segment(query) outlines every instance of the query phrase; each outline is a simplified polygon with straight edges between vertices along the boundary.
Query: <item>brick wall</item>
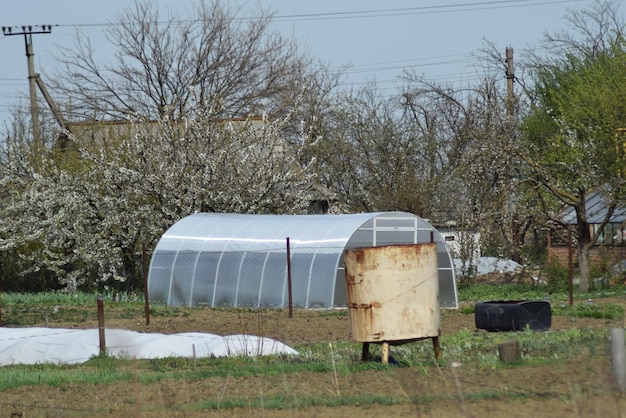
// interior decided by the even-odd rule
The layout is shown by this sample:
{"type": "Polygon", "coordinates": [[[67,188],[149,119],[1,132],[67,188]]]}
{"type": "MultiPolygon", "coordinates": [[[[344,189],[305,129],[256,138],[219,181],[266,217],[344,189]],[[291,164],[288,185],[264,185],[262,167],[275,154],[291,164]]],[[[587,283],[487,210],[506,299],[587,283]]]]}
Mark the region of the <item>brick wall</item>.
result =
{"type": "MultiPolygon", "coordinates": [[[[590,252],[590,260],[591,264],[598,264],[608,260],[615,263],[616,262],[626,259],[626,245],[596,245],[590,252]]],[[[551,261],[554,259],[558,260],[561,265],[566,266],[568,265],[568,246],[552,245],[548,247],[548,260],[551,261]]],[[[576,263],[577,257],[577,249],[573,247],[572,252],[574,263],[576,263]]]]}

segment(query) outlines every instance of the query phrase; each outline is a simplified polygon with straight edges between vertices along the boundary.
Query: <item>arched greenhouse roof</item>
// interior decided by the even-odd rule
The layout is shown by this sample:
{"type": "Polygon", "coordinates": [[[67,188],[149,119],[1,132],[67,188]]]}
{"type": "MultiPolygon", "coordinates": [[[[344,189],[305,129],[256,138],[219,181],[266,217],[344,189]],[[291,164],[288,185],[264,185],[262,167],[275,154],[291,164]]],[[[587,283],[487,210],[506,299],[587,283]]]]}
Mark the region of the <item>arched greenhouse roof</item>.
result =
{"type": "Polygon", "coordinates": [[[184,218],[176,223],[162,236],[155,249],[150,263],[148,290],[150,300],[171,305],[283,308],[288,306],[288,269],[291,274],[293,306],[303,308],[331,308],[347,306],[343,253],[345,249],[401,244],[437,243],[440,301],[441,307],[458,307],[458,301],[453,263],[442,236],[427,222],[412,214],[404,212],[379,212],[345,215],[261,215],[198,213],[184,218]],[[290,263],[288,268],[287,257],[287,238],[289,242],[290,263]]]}

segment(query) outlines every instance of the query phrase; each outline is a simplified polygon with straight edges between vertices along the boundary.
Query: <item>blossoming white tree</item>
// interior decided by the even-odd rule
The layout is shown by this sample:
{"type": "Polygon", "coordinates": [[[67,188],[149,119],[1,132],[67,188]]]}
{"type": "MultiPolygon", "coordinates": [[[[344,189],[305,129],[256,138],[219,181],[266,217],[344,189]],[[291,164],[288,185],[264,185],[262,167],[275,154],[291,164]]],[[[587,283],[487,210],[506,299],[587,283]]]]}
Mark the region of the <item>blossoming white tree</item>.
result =
{"type": "MultiPolygon", "coordinates": [[[[58,74],[47,78],[70,126],[66,140],[58,141],[54,134],[48,135],[44,148],[35,152],[19,122],[8,136],[0,154],[0,257],[11,258],[11,273],[19,273],[24,280],[50,280],[50,287],[62,286],[71,289],[109,280],[126,280],[133,289],[141,271],[139,262],[141,243],[152,246],[167,227],[180,218],[195,211],[254,213],[295,213],[308,205],[313,183],[309,135],[301,129],[297,98],[315,93],[310,90],[316,72],[307,54],[299,50],[295,42],[270,30],[272,13],[262,8],[252,17],[243,9],[217,2],[198,1],[189,17],[174,12],[162,17],[151,2],[141,0],[117,16],[117,24],[106,29],[106,37],[116,49],[115,59],[104,62],[91,47],[89,38],[78,33],[74,48],[61,48],[58,74]],[[248,115],[271,115],[258,121],[248,115]]],[[[20,283],[30,289],[31,283],[20,283]]]]}
{"type": "Polygon", "coordinates": [[[68,290],[109,280],[129,281],[129,287],[135,287],[141,272],[141,244],[154,245],[162,233],[174,222],[195,211],[251,213],[292,213],[302,211],[310,201],[314,183],[310,164],[301,165],[301,154],[312,144],[305,132],[296,144],[285,141],[279,133],[289,119],[232,121],[216,119],[211,107],[198,106],[193,116],[175,121],[164,119],[151,123],[129,121],[131,136],[118,131],[118,135],[109,134],[96,144],[71,133],[63,152],[52,150],[44,156],[28,156],[28,149],[15,142],[8,142],[1,168],[2,208],[3,216],[0,220],[0,250],[19,253],[22,259],[23,274],[39,271],[52,273],[68,290]],[[38,165],[30,164],[32,158],[38,158],[38,165]]]}

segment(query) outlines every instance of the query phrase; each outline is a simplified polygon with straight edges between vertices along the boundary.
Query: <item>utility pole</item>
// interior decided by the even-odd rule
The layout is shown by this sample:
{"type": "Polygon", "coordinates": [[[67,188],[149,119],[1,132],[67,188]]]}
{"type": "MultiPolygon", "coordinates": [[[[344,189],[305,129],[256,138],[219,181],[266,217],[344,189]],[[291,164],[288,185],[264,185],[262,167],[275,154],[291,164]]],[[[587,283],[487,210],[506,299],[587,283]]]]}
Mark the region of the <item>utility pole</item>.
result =
{"type": "Polygon", "coordinates": [[[514,100],[513,89],[513,85],[515,77],[514,73],[513,56],[513,48],[506,48],[505,54],[506,57],[505,62],[507,66],[506,72],[507,86],[507,102],[506,107],[507,115],[510,119],[513,115],[513,106],[514,100]]]}
{"type": "MultiPolygon", "coordinates": [[[[507,124],[509,128],[513,127],[514,115],[514,96],[513,87],[515,78],[513,60],[513,48],[508,47],[505,51],[506,74],[507,84],[507,97],[506,104],[507,124]]],[[[513,201],[512,228],[512,243],[513,247],[512,260],[518,263],[521,263],[520,246],[520,238],[519,215],[516,210],[515,204],[513,201]]]]}
{"type": "Polygon", "coordinates": [[[32,38],[32,34],[50,34],[52,25],[41,25],[40,27],[34,26],[8,27],[3,26],[2,31],[5,36],[20,35],[24,36],[27,61],[28,65],[28,75],[30,95],[30,102],[33,136],[34,142],[38,148],[42,145],[40,135],[37,102],[36,91],[37,79],[38,75],[35,73],[34,62],[34,56],[32,38]]]}

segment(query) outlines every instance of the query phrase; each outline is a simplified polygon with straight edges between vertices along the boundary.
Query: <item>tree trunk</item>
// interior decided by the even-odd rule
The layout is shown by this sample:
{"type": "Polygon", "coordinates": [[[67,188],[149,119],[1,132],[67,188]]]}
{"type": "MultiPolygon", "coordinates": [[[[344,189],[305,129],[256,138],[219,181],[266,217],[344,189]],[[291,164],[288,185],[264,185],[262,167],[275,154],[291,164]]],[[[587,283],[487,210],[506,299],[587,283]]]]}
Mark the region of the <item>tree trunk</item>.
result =
{"type": "Polygon", "coordinates": [[[133,251],[133,249],[122,245],[122,261],[124,270],[124,274],[126,278],[126,290],[130,292],[133,291],[138,290],[138,283],[142,283],[138,279],[139,272],[137,266],[137,258],[133,251]]]}
{"type": "Polygon", "coordinates": [[[588,292],[589,288],[589,282],[590,262],[589,257],[590,249],[593,245],[595,241],[591,240],[590,228],[587,222],[585,196],[585,192],[582,188],[579,192],[579,200],[574,206],[576,211],[577,223],[578,260],[579,264],[579,292],[588,292]]]}
{"type": "Polygon", "coordinates": [[[579,291],[584,293],[589,291],[589,284],[590,262],[589,255],[592,244],[588,243],[580,243],[578,248],[579,262],[579,291]]]}

